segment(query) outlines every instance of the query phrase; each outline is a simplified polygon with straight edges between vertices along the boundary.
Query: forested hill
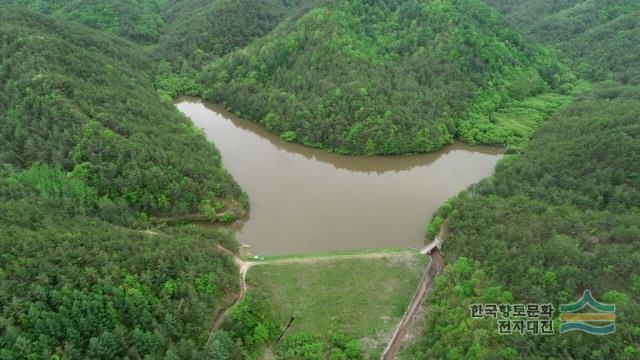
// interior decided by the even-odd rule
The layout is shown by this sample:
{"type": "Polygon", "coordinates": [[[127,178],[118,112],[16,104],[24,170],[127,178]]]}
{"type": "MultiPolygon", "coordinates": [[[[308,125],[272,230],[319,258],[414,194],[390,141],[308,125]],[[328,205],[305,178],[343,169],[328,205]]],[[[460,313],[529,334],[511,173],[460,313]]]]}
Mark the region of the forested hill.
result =
{"type": "Polygon", "coordinates": [[[297,16],[325,0],[187,0],[173,1],[151,0],[102,0],[94,1],[60,0],[55,1],[39,0],[0,0],[0,3],[17,5],[62,21],[80,24],[127,39],[144,46],[135,50],[147,53],[154,59],[151,68],[155,70],[156,79],[155,83],[156,87],[172,97],[183,95],[198,95],[199,91],[195,80],[200,69],[214,60],[246,45],[255,39],[264,36],[274,29],[281,21],[289,16],[297,16]]]}
{"type": "Polygon", "coordinates": [[[231,1],[189,0],[176,2],[164,6],[162,13],[167,24],[159,40],[156,53],[159,59],[167,61],[174,66],[176,71],[184,72],[186,66],[197,69],[217,58],[246,45],[254,39],[264,36],[274,29],[280,22],[288,16],[292,16],[303,13],[308,9],[323,1],[321,0],[237,0],[231,1]]]}
{"type": "Polygon", "coordinates": [[[500,162],[494,176],[481,182],[452,200],[439,210],[437,223],[445,219],[445,252],[448,264],[443,275],[438,279],[426,305],[429,313],[421,340],[403,357],[407,359],[424,358],[481,359],[540,359],[559,358],[586,359],[637,359],[640,355],[640,242],[640,166],[640,88],[610,84],[578,99],[548,120],[536,134],[525,153],[500,162]],[[586,289],[590,289],[598,301],[616,304],[616,333],[604,336],[596,336],[577,332],[558,334],[552,336],[514,335],[498,335],[497,321],[493,319],[478,320],[470,318],[469,305],[476,303],[552,303],[557,310],[553,318],[557,320],[559,303],[574,303],[586,289]]]}
{"type": "Polygon", "coordinates": [[[18,168],[27,168],[36,161],[60,167],[95,188],[98,194],[116,201],[123,201],[139,210],[154,214],[176,215],[197,212],[202,201],[228,202],[230,212],[242,212],[242,195],[238,186],[221,166],[219,153],[173,106],[171,102],[161,100],[154,88],[151,75],[144,70],[150,67],[149,59],[134,44],[81,27],[65,25],[12,7],[2,7],[0,14],[0,83],[3,89],[0,95],[0,161],[18,168]]]}
{"type": "Polygon", "coordinates": [[[108,200],[97,196],[94,189],[63,172],[43,165],[36,165],[27,170],[11,173],[0,169],[0,359],[100,359],[109,360],[119,358],[194,359],[203,357],[213,317],[228,306],[232,295],[238,291],[237,268],[230,257],[216,248],[219,243],[230,249],[236,249],[237,244],[230,235],[189,226],[142,230],[151,225],[142,219],[136,219],[125,206],[114,205],[108,200]]]}
{"type": "Polygon", "coordinates": [[[152,56],[156,87],[172,97],[180,95],[202,95],[260,123],[288,140],[341,153],[360,154],[385,154],[416,153],[437,150],[457,137],[469,143],[502,144],[517,152],[525,147],[532,132],[560,105],[567,101],[574,77],[552,52],[528,41],[507,27],[498,14],[477,0],[330,1],[318,0],[256,0],[110,1],[82,2],[73,0],[39,1],[6,0],[65,21],[72,21],[121,36],[145,45],[144,51],[152,56]]]}
{"type": "Polygon", "coordinates": [[[485,2],[495,7],[504,14],[509,23],[537,41],[559,48],[572,58],[578,72],[594,80],[614,79],[624,83],[640,83],[640,50],[637,45],[640,38],[640,2],[635,0],[566,0],[560,1],[538,0],[519,1],[507,0],[485,0],[485,2]]]}
{"type": "Polygon", "coordinates": [[[155,217],[199,213],[228,222],[245,211],[245,199],[237,184],[221,166],[219,153],[189,121],[175,109],[170,99],[162,100],[153,86],[152,63],[137,44],[78,25],[69,25],[16,7],[0,4],[0,359],[102,359],[127,358],[185,359],[204,357],[212,318],[228,305],[233,294],[238,291],[237,268],[230,257],[215,247],[219,243],[232,250],[238,247],[231,235],[188,226],[166,227],[155,217]]]}
{"type": "Polygon", "coordinates": [[[99,0],[93,1],[71,0],[1,0],[6,3],[16,4],[66,22],[73,22],[126,38],[140,44],[149,45],[159,53],[157,59],[167,60],[179,71],[185,61],[190,66],[197,66],[246,44],[253,39],[267,34],[285,17],[313,6],[323,0],[186,0],[176,1],[154,0],[99,0]]]}
{"type": "Polygon", "coordinates": [[[160,11],[160,5],[166,1],[150,0],[95,0],[91,1],[81,0],[58,0],[54,1],[44,0],[3,0],[4,3],[17,4],[67,22],[75,22],[106,32],[127,38],[140,43],[156,43],[165,23],[160,11]]]}
{"type": "Polygon", "coordinates": [[[499,15],[478,1],[411,0],[399,2],[339,1],[318,7],[298,17],[290,18],[268,35],[212,64],[201,77],[205,99],[225,104],[228,108],[264,125],[284,138],[342,153],[361,154],[416,153],[435,150],[450,142],[455,135],[470,143],[506,144],[516,148],[525,144],[532,130],[564,100],[561,95],[569,90],[573,76],[557,59],[554,53],[529,42],[506,27],[499,15]]]}
{"type": "Polygon", "coordinates": [[[594,85],[594,91],[575,98],[571,104],[554,114],[534,136],[527,150],[520,155],[508,157],[498,164],[495,174],[449,201],[440,209],[428,226],[431,237],[442,227],[445,235],[445,252],[448,264],[443,275],[437,280],[427,304],[428,314],[420,340],[405,351],[402,358],[501,359],[640,359],[640,242],[640,86],[637,81],[637,57],[640,52],[637,17],[631,18],[637,2],[562,1],[530,1],[526,2],[493,0],[532,36],[543,37],[572,57],[574,63],[588,71],[582,73],[594,78],[607,80],[594,85]],[[558,304],[575,302],[586,288],[590,290],[598,301],[616,304],[616,330],[614,334],[597,336],[576,332],[546,336],[498,335],[497,324],[493,319],[475,320],[470,317],[469,306],[475,303],[552,303],[556,308],[554,319],[557,334],[558,304]],[[563,20],[554,24],[556,32],[544,32],[544,24],[552,18],[563,20]],[[625,23],[624,31],[616,32],[616,24],[625,23]]]}

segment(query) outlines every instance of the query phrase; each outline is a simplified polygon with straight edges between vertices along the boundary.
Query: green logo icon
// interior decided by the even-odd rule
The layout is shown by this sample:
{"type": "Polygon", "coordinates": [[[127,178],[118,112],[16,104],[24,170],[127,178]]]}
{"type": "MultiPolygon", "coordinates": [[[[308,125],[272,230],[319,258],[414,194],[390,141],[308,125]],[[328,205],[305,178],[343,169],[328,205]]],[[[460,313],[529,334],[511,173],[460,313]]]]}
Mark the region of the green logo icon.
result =
{"type": "Polygon", "coordinates": [[[560,333],[572,331],[582,331],[590,334],[599,335],[605,335],[615,332],[615,321],[616,317],[614,304],[603,304],[594,299],[589,289],[585,290],[582,296],[577,302],[569,304],[560,304],[560,333]],[[588,306],[595,312],[580,312],[588,306]],[[605,325],[601,325],[601,323],[609,323],[605,325]]]}

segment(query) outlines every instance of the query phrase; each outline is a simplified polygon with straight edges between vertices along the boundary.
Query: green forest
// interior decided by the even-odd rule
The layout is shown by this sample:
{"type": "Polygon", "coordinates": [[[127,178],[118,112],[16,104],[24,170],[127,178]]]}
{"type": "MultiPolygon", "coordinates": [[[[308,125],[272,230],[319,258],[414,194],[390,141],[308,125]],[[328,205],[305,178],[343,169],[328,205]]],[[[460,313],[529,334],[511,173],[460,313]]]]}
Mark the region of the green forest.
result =
{"type": "Polygon", "coordinates": [[[229,295],[238,291],[237,269],[232,260],[216,248],[217,243],[232,249],[238,245],[230,235],[187,226],[148,230],[140,223],[124,226],[119,224],[136,220],[103,198],[98,198],[95,190],[61,170],[40,163],[20,172],[2,171],[0,181],[0,264],[0,359],[103,359],[126,358],[188,359],[201,357],[204,352],[212,318],[229,304],[229,295]]]}
{"type": "Polygon", "coordinates": [[[636,1],[569,1],[559,2],[537,1],[524,2],[488,0],[506,14],[506,18],[520,25],[526,34],[560,49],[571,59],[578,74],[594,82],[593,90],[573,99],[572,103],[558,111],[535,133],[528,148],[522,154],[505,157],[498,165],[494,176],[484,180],[447,202],[430,221],[431,237],[442,228],[446,239],[445,253],[448,265],[434,286],[434,294],[427,300],[430,313],[425,319],[421,339],[403,353],[401,358],[476,359],[640,359],[640,248],[640,122],[640,80],[637,76],[640,51],[637,22],[640,10],[636,1]],[[494,321],[474,320],[469,317],[469,305],[475,303],[534,302],[573,303],[585,289],[590,289],[600,301],[616,304],[616,333],[604,337],[577,333],[558,336],[499,336],[494,321]],[[533,19],[531,12],[544,15],[533,19]],[[625,31],[615,31],[621,25],[625,31]]]}
{"type": "Polygon", "coordinates": [[[449,264],[443,275],[436,281],[433,294],[428,298],[429,312],[422,339],[406,354],[404,358],[479,359],[547,359],[551,357],[582,359],[635,359],[639,357],[640,325],[640,246],[637,240],[640,233],[640,123],[640,87],[615,84],[603,84],[590,94],[579,97],[570,105],[552,116],[536,134],[525,153],[500,161],[494,176],[483,181],[451,200],[436,216],[443,219],[446,237],[444,251],[449,264]],[[616,333],[611,335],[565,334],[561,336],[498,336],[495,320],[480,321],[469,318],[469,305],[473,303],[572,303],[584,289],[590,289],[600,301],[616,304],[616,333]]]}
{"type": "Polygon", "coordinates": [[[204,353],[212,318],[229,304],[231,295],[238,291],[237,268],[229,256],[217,250],[217,243],[234,250],[238,245],[229,234],[187,226],[165,227],[158,218],[200,214],[209,218],[232,219],[244,215],[248,201],[236,183],[221,166],[219,152],[174,107],[170,99],[160,97],[154,86],[151,58],[140,47],[128,41],[81,26],[66,24],[3,3],[0,7],[0,243],[0,359],[32,359],[195,358],[204,353]],[[214,213],[202,211],[217,203],[214,213]]]}
{"type": "Polygon", "coordinates": [[[160,12],[161,1],[151,0],[140,0],[136,1],[118,0],[113,1],[105,0],[86,1],[78,0],[58,0],[54,1],[44,0],[6,0],[2,2],[17,4],[42,13],[63,21],[70,21],[79,23],[95,29],[123,37],[142,44],[148,44],[155,43],[158,39],[165,22],[160,12]]]}
{"type": "Polygon", "coordinates": [[[573,64],[574,71],[593,81],[615,80],[624,84],[640,82],[640,54],[638,50],[638,39],[640,35],[639,16],[640,2],[632,0],[568,0],[556,1],[534,0],[524,1],[502,0],[484,0],[489,4],[494,6],[504,14],[506,20],[515,26],[525,34],[539,42],[562,50],[573,64]]]}
{"type": "MultiPolygon", "coordinates": [[[[447,265],[424,305],[426,315],[413,342],[402,349],[400,359],[639,359],[640,355],[640,103],[640,2],[632,0],[363,0],[349,1],[327,0],[0,0],[0,359],[241,359],[256,355],[279,336],[283,326],[265,294],[254,290],[229,312],[219,331],[212,333],[212,324],[233,302],[240,289],[237,265],[223,247],[237,254],[239,245],[231,232],[190,224],[191,220],[229,223],[247,215],[250,200],[222,165],[220,153],[173,105],[177,96],[190,95],[216,102],[290,141],[342,154],[358,155],[423,153],[437,150],[456,140],[504,147],[507,154],[491,176],[446,202],[426,225],[428,241],[442,230],[447,265]],[[600,301],[617,304],[616,333],[601,337],[575,333],[552,336],[499,336],[493,321],[470,319],[469,304],[499,302],[572,302],[587,288],[600,301]]],[[[322,337],[300,334],[285,338],[272,353],[280,359],[363,359],[362,341],[352,334],[330,333],[322,337]]]]}
{"type": "Polygon", "coordinates": [[[206,66],[200,77],[203,98],[223,104],[229,109],[261,124],[286,139],[344,154],[385,154],[418,153],[436,150],[458,138],[473,144],[503,144],[515,152],[525,146],[532,132],[556,108],[564,103],[575,86],[575,77],[551,50],[541,47],[510,30],[496,12],[477,1],[350,1],[333,2],[283,22],[271,34],[206,66]]]}
{"type": "Polygon", "coordinates": [[[36,162],[58,166],[97,190],[97,194],[118,203],[123,202],[149,214],[180,215],[197,211],[202,201],[226,201],[229,205],[229,211],[242,212],[246,202],[238,186],[220,164],[220,157],[216,150],[190,122],[175,109],[171,101],[160,97],[154,88],[152,75],[145,71],[151,64],[150,59],[135,46],[125,41],[80,27],[66,25],[13,8],[0,13],[2,44],[0,51],[0,80],[3,85],[0,101],[0,110],[3,120],[0,124],[0,160],[17,168],[25,168],[36,162]]]}

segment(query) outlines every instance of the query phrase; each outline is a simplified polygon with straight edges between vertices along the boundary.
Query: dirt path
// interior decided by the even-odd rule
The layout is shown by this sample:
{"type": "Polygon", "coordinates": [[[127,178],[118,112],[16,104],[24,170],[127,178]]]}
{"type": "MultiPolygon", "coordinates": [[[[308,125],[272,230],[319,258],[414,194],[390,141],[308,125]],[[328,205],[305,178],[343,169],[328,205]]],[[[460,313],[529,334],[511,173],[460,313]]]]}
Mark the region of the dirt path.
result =
{"type": "Polygon", "coordinates": [[[245,261],[239,258],[237,255],[220,245],[217,245],[218,249],[232,257],[239,270],[240,284],[240,290],[237,297],[231,305],[224,311],[220,313],[214,321],[212,327],[212,334],[218,329],[225,317],[228,311],[241,300],[244,296],[246,292],[246,283],[245,281],[247,272],[254,263],[245,261]]]}
{"type": "Polygon", "coordinates": [[[416,314],[420,305],[426,296],[430,291],[432,287],[432,282],[434,277],[441,272],[444,266],[444,259],[438,247],[434,247],[430,252],[431,260],[421,280],[417,290],[413,298],[390,341],[381,356],[381,360],[389,360],[394,359],[397,352],[400,348],[403,339],[406,334],[408,328],[416,314]]]}
{"type": "Polygon", "coordinates": [[[229,310],[241,300],[244,296],[246,292],[246,274],[253,263],[244,261],[238,257],[235,253],[232,252],[220,245],[217,245],[217,248],[221,251],[227,254],[233,258],[234,262],[239,268],[240,286],[240,290],[237,296],[234,300],[232,304],[228,306],[225,310],[220,312],[214,317],[211,328],[210,334],[207,341],[205,348],[205,355],[213,336],[222,323],[226,316],[229,310]]]}

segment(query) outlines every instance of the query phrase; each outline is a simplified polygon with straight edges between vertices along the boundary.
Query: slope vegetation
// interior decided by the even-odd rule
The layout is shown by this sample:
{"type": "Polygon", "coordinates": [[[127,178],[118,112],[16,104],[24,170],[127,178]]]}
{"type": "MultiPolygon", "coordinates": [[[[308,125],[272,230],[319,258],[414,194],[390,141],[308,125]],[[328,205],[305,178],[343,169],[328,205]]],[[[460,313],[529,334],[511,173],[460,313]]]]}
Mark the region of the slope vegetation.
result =
{"type": "Polygon", "coordinates": [[[177,67],[181,67],[186,62],[190,66],[198,68],[217,58],[246,45],[252,40],[266,35],[278,25],[286,16],[301,12],[319,2],[319,0],[256,0],[210,1],[193,0],[177,2],[171,6],[164,6],[163,14],[168,24],[159,40],[157,52],[162,59],[168,61],[177,67]]]}
{"type": "Polygon", "coordinates": [[[640,87],[616,84],[600,84],[592,94],[584,95],[556,114],[536,133],[526,152],[519,156],[506,158],[499,164],[493,177],[481,182],[452,200],[442,208],[432,223],[439,224],[443,218],[446,230],[445,249],[448,263],[444,276],[438,280],[427,306],[428,316],[421,339],[406,351],[405,358],[508,359],[545,359],[555,357],[601,359],[636,359],[640,354],[640,301],[640,207],[640,124],[640,87]],[[552,303],[557,309],[560,303],[574,303],[585,289],[590,289],[600,302],[616,304],[616,332],[603,337],[580,333],[557,334],[553,336],[498,336],[497,320],[477,320],[470,318],[469,305],[476,303],[552,303]]]}
{"type": "Polygon", "coordinates": [[[624,83],[640,83],[640,52],[637,45],[640,34],[640,2],[633,0],[574,0],[552,1],[541,0],[525,1],[499,0],[484,0],[489,4],[494,6],[503,13],[509,22],[532,38],[545,44],[552,45],[564,51],[578,66],[577,70],[594,80],[614,79],[624,83]]]}
{"type": "Polygon", "coordinates": [[[417,153],[439,149],[457,136],[471,143],[507,144],[516,147],[525,144],[531,131],[565,100],[556,93],[568,90],[572,76],[556,59],[553,53],[528,42],[507,28],[498,15],[477,1],[421,1],[411,0],[396,3],[355,1],[331,3],[285,21],[270,34],[213,63],[201,76],[205,99],[225,104],[228,108],[264,125],[286,139],[342,153],[361,154],[417,153]],[[492,116],[500,112],[505,116],[492,116]]]}
{"type": "Polygon", "coordinates": [[[638,74],[640,59],[638,16],[639,6],[637,1],[533,1],[487,0],[507,16],[508,21],[533,38],[560,49],[571,59],[579,73],[593,80],[608,80],[596,85],[596,90],[580,97],[572,104],[555,115],[535,134],[528,150],[520,156],[505,159],[497,168],[495,176],[482,182],[445,205],[429,225],[431,234],[436,233],[445,218],[448,266],[426,307],[429,314],[420,340],[405,350],[404,357],[408,359],[417,357],[486,359],[495,357],[537,359],[556,357],[602,359],[634,359],[640,356],[638,323],[640,286],[638,237],[640,233],[640,176],[637,165],[640,142],[640,90],[638,74]],[[586,288],[591,290],[599,301],[616,304],[616,332],[606,337],[575,333],[545,337],[497,336],[496,321],[470,320],[469,305],[473,303],[548,302],[555,305],[574,302],[586,288]]]}
{"type": "Polygon", "coordinates": [[[203,356],[212,318],[231,302],[232,294],[238,291],[237,269],[230,257],[216,249],[216,243],[235,250],[238,246],[230,235],[189,227],[159,227],[155,216],[180,215],[203,212],[213,219],[230,220],[244,212],[245,198],[232,178],[222,169],[218,152],[170,103],[159,98],[148,71],[150,62],[138,45],[80,26],[62,24],[48,17],[0,4],[0,196],[0,359],[32,359],[197,358],[203,356]]]}
{"type": "MultiPolygon", "coordinates": [[[[438,281],[426,307],[428,314],[421,339],[404,350],[403,358],[510,359],[582,358],[597,359],[635,359],[639,357],[640,311],[640,248],[637,240],[640,235],[640,173],[637,165],[640,161],[640,87],[638,83],[638,3],[631,1],[513,1],[489,0],[530,36],[561,49],[570,57],[582,74],[594,80],[608,80],[595,85],[594,92],[580,96],[570,105],[553,115],[534,136],[529,148],[521,155],[506,158],[499,164],[493,177],[481,182],[443,206],[429,225],[430,233],[435,234],[442,225],[446,231],[445,253],[449,264],[438,281]],[[549,336],[499,336],[495,320],[474,320],[470,318],[469,305],[475,303],[551,303],[557,308],[560,303],[574,303],[585,289],[590,289],[600,302],[616,304],[616,333],[604,336],[571,333],[549,336]]],[[[556,334],[559,330],[557,311],[554,317],[556,334]]]]}
{"type": "Polygon", "coordinates": [[[0,172],[0,289],[0,358],[5,359],[84,359],[147,358],[184,359],[200,357],[204,351],[211,319],[230,303],[230,294],[238,291],[237,270],[231,258],[215,248],[218,243],[233,248],[237,245],[231,236],[190,227],[166,228],[150,232],[114,225],[132,223],[131,215],[100,200],[93,189],[61,171],[42,165],[36,165],[29,169],[11,174],[0,172]]]}
{"type": "Polygon", "coordinates": [[[229,212],[242,213],[243,196],[238,186],[221,166],[219,152],[167,101],[163,101],[158,97],[149,74],[144,71],[150,64],[139,48],[130,43],[79,27],[62,25],[45,17],[33,15],[10,7],[0,11],[0,36],[2,40],[0,51],[0,85],[3,89],[0,96],[0,161],[22,169],[39,162],[58,166],[84,181],[101,195],[116,201],[123,201],[140,210],[155,214],[182,214],[196,212],[203,201],[229,203],[229,212]]]}
{"type": "Polygon", "coordinates": [[[76,0],[58,0],[54,1],[42,0],[4,0],[5,2],[18,4],[63,21],[79,23],[105,32],[124,37],[137,42],[147,44],[157,41],[165,23],[160,13],[159,5],[163,1],[153,0],[96,0],[92,1],[76,0]]]}

